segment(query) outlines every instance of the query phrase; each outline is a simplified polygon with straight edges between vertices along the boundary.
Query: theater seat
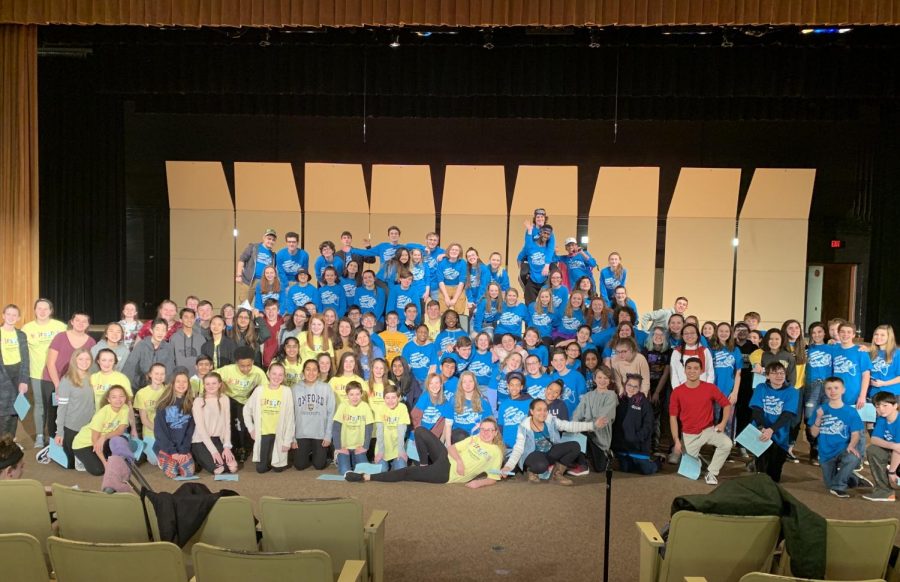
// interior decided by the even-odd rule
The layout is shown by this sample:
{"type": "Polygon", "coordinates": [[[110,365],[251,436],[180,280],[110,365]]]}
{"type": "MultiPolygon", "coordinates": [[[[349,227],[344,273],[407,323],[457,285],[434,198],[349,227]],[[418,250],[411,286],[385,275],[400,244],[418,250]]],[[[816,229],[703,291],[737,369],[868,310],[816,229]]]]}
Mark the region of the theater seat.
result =
{"type": "MultiPolygon", "coordinates": [[[[739,582],[825,582],[822,580],[817,580],[778,575],[759,572],[755,572],[744,575],[739,582]]],[[[845,581],[843,582],[884,582],[884,579],[859,580],[855,579],[845,581]]],[[[705,582],[705,580],[691,580],[686,577],[686,581],[693,582],[705,582]]],[[[833,579],[828,578],[828,582],[838,582],[833,579]]]]}
{"type": "Polygon", "coordinates": [[[121,582],[125,579],[129,582],[187,582],[181,548],[168,542],[125,543],[121,544],[92,543],[73,541],[51,536],[48,541],[49,550],[57,582],[121,582]]]}
{"type": "Polygon", "coordinates": [[[35,537],[26,533],[7,533],[0,535],[0,561],[3,579],[18,582],[47,582],[49,577],[41,544],[35,537]]]}
{"type": "MultiPolygon", "coordinates": [[[[201,543],[196,543],[192,552],[196,582],[246,582],[250,580],[257,582],[331,582],[335,580],[331,558],[327,553],[320,550],[304,550],[292,552],[261,553],[230,550],[201,543]]],[[[347,560],[337,578],[337,582],[360,582],[366,562],[358,560],[347,560]]]]}
{"type": "Polygon", "coordinates": [[[721,582],[738,582],[743,575],[750,572],[771,570],[772,557],[780,530],[779,518],[775,516],[736,516],[714,515],[679,510],[672,518],[666,543],[653,524],[648,522],[636,522],[640,535],[640,582],[683,582],[686,576],[698,576],[721,582]],[[665,547],[665,557],[659,551],[665,547]]]}
{"type": "Polygon", "coordinates": [[[371,582],[383,582],[383,565],[384,522],[387,512],[375,509],[367,522],[363,521],[362,505],[358,500],[340,498],[291,500],[272,497],[262,497],[260,504],[263,537],[262,548],[268,552],[291,552],[299,550],[319,549],[331,556],[334,571],[341,571],[348,560],[362,560],[366,562],[362,578],[371,582]]]}
{"type": "Polygon", "coordinates": [[[116,493],[112,494],[74,489],[54,483],[52,489],[57,513],[60,537],[71,540],[101,543],[128,543],[147,542],[149,538],[140,497],[130,493],[116,493]]]}
{"type": "Polygon", "coordinates": [[[40,482],[33,480],[21,479],[19,480],[0,480],[0,534],[15,533],[26,533],[34,537],[40,545],[47,565],[49,566],[49,557],[46,546],[46,540],[51,534],[51,522],[44,487],[40,482]]]}

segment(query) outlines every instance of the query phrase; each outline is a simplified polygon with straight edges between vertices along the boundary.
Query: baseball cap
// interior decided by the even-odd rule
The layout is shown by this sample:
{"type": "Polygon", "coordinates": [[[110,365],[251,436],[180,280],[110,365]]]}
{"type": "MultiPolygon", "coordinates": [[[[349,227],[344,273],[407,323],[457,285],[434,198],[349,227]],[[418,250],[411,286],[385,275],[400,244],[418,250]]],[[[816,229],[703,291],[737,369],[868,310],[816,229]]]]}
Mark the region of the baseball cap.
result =
{"type": "Polygon", "coordinates": [[[566,246],[570,244],[577,244],[577,242],[576,238],[572,237],[570,237],[565,240],[565,244],[566,246]]]}
{"type": "Polygon", "coordinates": [[[542,215],[546,216],[546,212],[545,209],[541,208],[536,208],[533,214],[536,215],[542,215]]]}
{"type": "Polygon", "coordinates": [[[264,236],[272,236],[277,238],[277,234],[275,230],[271,228],[269,228],[265,230],[264,236]]]}
{"type": "Polygon", "coordinates": [[[512,371],[507,374],[506,380],[508,384],[512,379],[516,378],[517,379],[524,384],[525,380],[525,377],[523,373],[518,371],[512,371]]]}
{"type": "Polygon", "coordinates": [[[301,274],[306,275],[309,279],[310,275],[310,274],[307,269],[302,268],[297,271],[295,277],[299,277],[301,274]]]}

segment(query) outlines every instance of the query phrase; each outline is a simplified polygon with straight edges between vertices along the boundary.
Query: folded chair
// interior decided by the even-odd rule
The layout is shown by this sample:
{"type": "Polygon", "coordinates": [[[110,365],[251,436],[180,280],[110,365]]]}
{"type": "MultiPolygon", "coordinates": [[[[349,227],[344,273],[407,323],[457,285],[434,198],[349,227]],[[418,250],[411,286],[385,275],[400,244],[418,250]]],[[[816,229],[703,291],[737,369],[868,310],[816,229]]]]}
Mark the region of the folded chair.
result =
{"type": "Polygon", "coordinates": [[[100,543],[129,543],[146,542],[150,540],[140,498],[132,493],[107,493],[79,490],[53,483],[52,490],[57,512],[60,537],[72,540],[100,543]]]}
{"type": "Polygon", "coordinates": [[[47,540],[57,582],[121,582],[125,579],[129,582],[187,582],[181,549],[176,545],[166,542],[125,543],[119,544],[93,543],[73,541],[52,536],[47,540]]]}
{"type": "Polygon", "coordinates": [[[33,536],[26,533],[9,533],[0,535],[0,561],[3,579],[18,582],[47,582],[49,578],[46,562],[40,542],[33,536]]]}

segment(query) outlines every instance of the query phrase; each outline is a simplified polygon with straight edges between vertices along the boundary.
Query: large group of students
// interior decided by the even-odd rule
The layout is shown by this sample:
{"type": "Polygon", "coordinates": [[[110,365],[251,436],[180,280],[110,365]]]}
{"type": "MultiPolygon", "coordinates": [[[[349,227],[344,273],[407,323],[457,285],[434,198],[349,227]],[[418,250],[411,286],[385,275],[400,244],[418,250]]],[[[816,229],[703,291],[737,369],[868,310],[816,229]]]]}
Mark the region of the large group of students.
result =
{"type": "MultiPolygon", "coordinates": [[[[324,240],[312,267],[295,231],[285,234],[286,247],[276,251],[277,232],[270,230],[241,253],[235,272],[237,307],[188,296],[181,307],[164,300],[151,320],[140,321],[136,303],[125,303],[120,320],[108,324],[99,343],[88,334],[90,315],[76,311],[66,323],[55,319],[51,300],[37,299],[29,322],[19,328],[23,313],[16,305],[6,305],[0,330],[0,432],[15,435],[19,421],[13,404],[21,393],[33,402],[33,420],[24,423],[37,448],[62,447],[69,468],[102,475],[121,440],[144,441],[167,477],[234,473],[250,460],[258,473],[327,468],[331,460],[348,481],[463,483],[477,489],[522,472],[529,482],[573,483],[570,477],[610,468],[647,475],[712,446],[704,478],[712,486],[729,456],[779,482],[785,462],[801,462],[793,448],[802,431],[809,445],[808,462],[821,467],[826,491],[842,499],[859,486],[870,501],[893,501],[900,458],[900,360],[892,327],[879,325],[868,344],[859,342],[853,324],[840,320],[803,326],[792,318],[778,328],[759,330],[760,314],[751,311],[738,323],[702,321],[688,312],[688,298],[677,297],[671,307],[643,312],[628,295],[625,259],[614,251],[603,267],[571,237],[559,249],[545,212],[539,208],[524,226],[519,281],[510,282],[501,253],[491,253],[485,262],[477,250],[452,243],[441,249],[437,233],[427,233],[424,243],[401,242],[400,228],[388,228],[388,241],[355,248],[351,232],[341,233],[339,245],[324,240]],[[751,424],[772,444],[757,458],[735,444],[735,437],[751,424]],[[867,426],[859,415],[871,402],[878,418],[867,426]],[[382,472],[356,471],[361,463],[379,463],[382,472]]],[[[16,463],[0,459],[0,477],[15,476],[16,463]]]]}

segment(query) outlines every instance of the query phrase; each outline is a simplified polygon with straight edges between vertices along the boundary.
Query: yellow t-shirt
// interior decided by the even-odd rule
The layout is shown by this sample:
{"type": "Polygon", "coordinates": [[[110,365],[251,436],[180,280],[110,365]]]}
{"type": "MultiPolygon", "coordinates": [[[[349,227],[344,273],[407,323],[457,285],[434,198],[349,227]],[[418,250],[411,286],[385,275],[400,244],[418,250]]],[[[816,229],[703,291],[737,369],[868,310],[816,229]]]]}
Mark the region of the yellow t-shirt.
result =
{"type": "Polygon", "coordinates": [[[396,357],[401,355],[404,347],[409,340],[407,336],[403,333],[398,331],[384,331],[378,334],[385,344],[385,358],[389,366],[396,357]]]}
{"type": "Polygon", "coordinates": [[[374,416],[371,409],[367,403],[361,400],[358,405],[354,407],[347,402],[341,402],[334,416],[334,420],[340,422],[342,426],[341,433],[341,447],[350,450],[363,446],[369,446],[364,442],[366,425],[374,423],[374,416]]]}
{"type": "Polygon", "coordinates": [[[30,378],[41,378],[46,362],[47,355],[50,345],[57,334],[66,331],[67,327],[65,323],[52,319],[42,325],[35,321],[28,322],[22,327],[22,331],[26,334],[29,350],[30,378]]]}
{"type": "Polygon", "coordinates": [[[190,385],[194,396],[196,397],[200,395],[204,390],[203,384],[203,380],[196,374],[190,378],[190,385]]]}
{"type": "Polygon", "coordinates": [[[376,383],[370,388],[367,382],[363,387],[364,391],[368,394],[367,401],[375,412],[376,407],[384,405],[384,383],[376,383]]]}
{"type": "Polygon", "coordinates": [[[335,355],[332,343],[327,350],[323,349],[323,339],[320,335],[319,337],[313,336],[313,347],[311,350],[307,343],[307,332],[303,332],[297,337],[300,345],[299,359],[303,364],[307,361],[316,359],[320,353],[327,353],[334,359],[335,355]]]}
{"type": "Polygon", "coordinates": [[[282,362],[285,369],[285,376],[284,385],[290,387],[294,386],[303,379],[303,364],[298,357],[298,362],[296,364],[292,364],[286,361],[282,362]]]}
{"type": "Polygon", "coordinates": [[[117,371],[113,371],[109,373],[105,373],[98,371],[90,376],[90,380],[94,395],[95,403],[95,409],[100,410],[103,397],[112,385],[122,385],[129,396],[133,394],[130,381],[125,375],[117,371]]]}
{"type": "Polygon", "coordinates": [[[389,461],[398,458],[399,454],[399,447],[397,429],[398,425],[405,424],[408,428],[411,424],[407,408],[403,403],[399,403],[394,409],[390,409],[384,404],[373,407],[375,415],[376,422],[383,424],[384,436],[383,449],[384,447],[384,459],[389,461]]]}
{"type": "Polygon", "coordinates": [[[279,419],[282,407],[282,390],[281,386],[274,389],[267,386],[262,390],[260,403],[261,423],[259,431],[259,435],[275,435],[278,431],[279,419]]]}
{"type": "Polygon", "coordinates": [[[429,338],[432,343],[440,332],[441,318],[431,321],[426,317],[424,320],[424,323],[428,329],[429,333],[429,338]]]}
{"type": "Polygon", "coordinates": [[[257,366],[253,366],[249,374],[247,375],[242,374],[237,364],[231,364],[216,370],[221,376],[226,387],[225,393],[242,405],[245,404],[253,390],[258,386],[267,383],[267,379],[264,371],[257,366]]]}
{"type": "Polygon", "coordinates": [[[21,362],[21,355],[19,349],[19,339],[16,330],[9,331],[0,329],[0,349],[2,349],[2,356],[4,365],[10,366],[21,362]]]}
{"type": "MultiPolygon", "coordinates": [[[[458,475],[456,461],[450,456],[450,469],[448,483],[465,483],[471,481],[480,474],[492,469],[500,470],[503,457],[500,448],[493,444],[483,442],[480,437],[476,435],[454,444],[464,465],[464,475],[458,475]]],[[[489,479],[500,480],[500,475],[488,474],[489,479]]]]}
{"type": "Polygon", "coordinates": [[[358,382],[361,386],[363,391],[363,395],[367,394],[368,384],[364,379],[355,375],[349,376],[335,376],[328,382],[335,394],[337,403],[346,402],[348,401],[346,395],[346,387],[349,382],[354,381],[358,382]]]}
{"type": "Polygon", "coordinates": [[[145,425],[142,428],[144,437],[148,437],[155,438],[154,431],[154,424],[157,411],[157,405],[165,390],[164,385],[156,389],[149,385],[139,390],[134,398],[133,407],[137,410],[144,410],[150,422],[149,426],[145,425]]]}
{"type": "Polygon", "coordinates": [[[118,412],[114,411],[110,405],[105,405],[98,411],[93,416],[89,424],[85,426],[81,429],[73,440],[72,449],[80,449],[92,446],[92,431],[96,431],[104,435],[109,434],[122,425],[128,425],[129,408],[127,405],[123,405],[118,412]]]}

